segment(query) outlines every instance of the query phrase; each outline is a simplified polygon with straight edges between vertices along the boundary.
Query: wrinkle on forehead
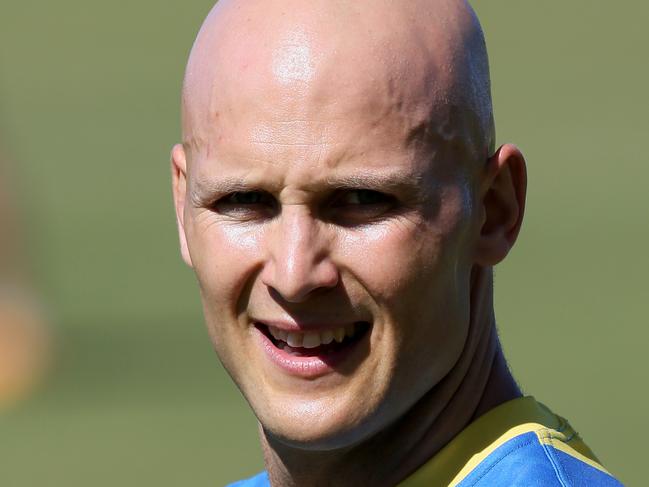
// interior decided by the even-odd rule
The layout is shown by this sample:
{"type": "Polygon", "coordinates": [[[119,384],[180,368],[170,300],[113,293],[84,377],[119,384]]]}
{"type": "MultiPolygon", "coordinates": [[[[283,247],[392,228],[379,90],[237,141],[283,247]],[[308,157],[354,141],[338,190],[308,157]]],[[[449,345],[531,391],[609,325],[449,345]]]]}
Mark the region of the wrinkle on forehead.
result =
{"type": "Polygon", "coordinates": [[[433,146],[448,142],[479,159],[485,158],[493,148],[494,139],[487,57],[481,30],[470,7],[463,1],[439,0],[361,0],[351,3],[332,0],[245,0],[221,0],[203,26],[190,56],[183,91],[183,128],[186,145],[196,147],[213,145],[237,132],[253,118],[260,120],[253,139],[270,141],[270,131],[284,124],[282,137],[298,139],[284,143],[300,143],[299,122],[332,123],[355,113],[363,115],[365,124],[379,131],[387,122],[400,127],[404,143],[433,146]],[[263,119],[272,122],[264,128],[263,119]]]}

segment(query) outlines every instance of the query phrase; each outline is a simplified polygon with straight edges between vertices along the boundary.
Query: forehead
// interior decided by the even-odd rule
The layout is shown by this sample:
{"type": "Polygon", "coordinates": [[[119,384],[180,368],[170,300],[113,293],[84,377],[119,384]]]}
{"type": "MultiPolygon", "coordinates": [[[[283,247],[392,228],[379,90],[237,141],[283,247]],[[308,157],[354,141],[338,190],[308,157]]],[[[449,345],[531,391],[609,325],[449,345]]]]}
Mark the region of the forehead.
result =
{"type": "MultiPolygon", "coordinates": [[[[398,32],[398,24],[377,33],[364,28],[346,29],[340,36],[334,32],[328,37],[308,23],[292,19],[287,26],[273,25],[283,20],[272,19],[266,24],[241,22],[238,18],[238,29],[219,29],[217,25],[199,35],[188,66],[184,92],[184,141],[189,153],[190,165],[201,171],[208,170],[218,160],[221,171],[226,168],[253,171],[284,165],[294,173],[300,170],[330,171],[354,168],[382,170],[390,166],[419,170],[418,161],[435,159],[441,152],[456,158],[464,157],[467,134],[463,108],[447,98],[449,80],[444,70],[435,68],[434,58],[443,54],[423,49],[415,27],[405,36],[398,32]],[[268,32],[247,32],[253,25],[268,32]],[[218,39],[218,49],[213,48],[218,39]]],[[[234,13],[219,16],[219,23],[235,22],[234,13]]]]}
{"type": "Polygon", "coordinates": [[[192,132],[186,141],[192,174],[207,176],[232,175],[255,179],[279,176],[292,180],[310,181],[328,178],[333,175],[344,176],[362,172],[389,173],[398,171],[417,177],[435,168],[437,172],[457,166],[458,159],[467,157],[463,145],[449,127],[433,127],[425,114],[416,112],[402,112],[397,108],[398,103],[381,93],[369,94],[351,86],[348,93],[341,93],[328,97],[321,93],[265,93],[261,96],[241,97],[237,103],[225,103],[211,113],[211,124],[206,124],[203,131],[192,132]]]}

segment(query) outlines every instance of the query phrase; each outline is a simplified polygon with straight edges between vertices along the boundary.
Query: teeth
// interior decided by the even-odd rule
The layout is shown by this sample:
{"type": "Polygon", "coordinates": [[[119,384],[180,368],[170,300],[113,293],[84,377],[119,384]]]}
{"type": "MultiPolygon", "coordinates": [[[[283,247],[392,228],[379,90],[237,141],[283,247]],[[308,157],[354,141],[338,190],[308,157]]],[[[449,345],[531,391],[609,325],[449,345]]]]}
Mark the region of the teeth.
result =
{"type": "Polygon", "coordinates": [[[334,340],[339,343],[343,342],[346,337],[353,337],[356,332],[356,327],[354,323],[346,326],[333,329],[327,329],[320,332],[311,331],[307,332],[290,332],[274,327],[268,326],[268,330],[273,337],[280,342],[279,345],[283,349],[285,344],[294,348],[315,348],[321,345],[331,344],[334,340]]]}
{"type": "Polygon", "coordinates": [[[345,328],[345,333],[347,337],[353,337],[355,332],[355,325],[353,324],[349,325],[348,324],[345,328]]]}
{"type": "Polygon", "coordinates": [[[282,339],[281,336],[281,330],[278,329],[273,327],[269,327],[269,330],[271,334],[274,338],[278,340],[282,339]]]}
{"type": "Polygon", "coordinates": [[[302,347],[303,339],[303,334],[299,333],[288,332],[286,342],[287,342],[289,346],[296,348],[298,347],[302,347]]]}
{"type": "Polygon", "coordinates": [[[345,329],[346,328],[342,327],[335,330],[334,331],[334,337],[337,342],[340,343],[344,340],[345,336],[345,329]]]}
{"type": "Polygon", "coordinates": [[[334,336],[333,331],[329,330],[326,330],[322,332],[320,336],[320,340],[322,344],[328,344],[332,342],[334,338],[334,336]]]}
{"type": "Polygon", "coordinates": [[[308,332],[304,334],[302,346],[305,348],[314,348],[320,346],[321,343],[320,334],[316,332],[308,332]]]}

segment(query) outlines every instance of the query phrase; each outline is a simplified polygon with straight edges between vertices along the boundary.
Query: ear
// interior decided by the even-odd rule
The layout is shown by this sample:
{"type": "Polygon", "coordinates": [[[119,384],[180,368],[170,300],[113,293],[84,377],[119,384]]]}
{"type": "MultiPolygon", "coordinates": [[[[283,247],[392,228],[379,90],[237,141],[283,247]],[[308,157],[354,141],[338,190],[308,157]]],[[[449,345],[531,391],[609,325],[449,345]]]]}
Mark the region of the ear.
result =
{"type": "Polygon", "coordinates": [[[171,151],[172,189],[178,229],[179,235],[181,256],[188,266],[193,267],[187,244],[185,229],[184,215],[187,185],[186,171],[187,171],[185,150],[181,144],[175,144],[171,151]]]}
{"type": "Polygon", "coordinates": [[[483,266],[492,266],[502,261],[506,256],[515,242],[522,223],[525,204],[527,180],[525,159],[519,149],[515,145],[507,144],[502,146],[489,158],[486,166],[483,171],[480,185],[481,227],[476,250],[476,264],[483,266]]]}

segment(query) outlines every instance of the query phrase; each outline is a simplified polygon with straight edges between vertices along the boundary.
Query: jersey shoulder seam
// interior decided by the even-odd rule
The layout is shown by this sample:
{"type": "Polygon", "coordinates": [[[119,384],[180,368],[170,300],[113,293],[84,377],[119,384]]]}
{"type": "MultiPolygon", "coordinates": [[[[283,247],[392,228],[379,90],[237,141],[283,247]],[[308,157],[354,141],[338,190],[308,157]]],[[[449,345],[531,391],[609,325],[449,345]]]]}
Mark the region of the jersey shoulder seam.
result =
{"type": "MultiPolygon", "coordinates": [[[[541,435],[547,439],[548,443],[540,441],[539,442],[548,460],[552,466],[558,481],[562,487],[571,487],[571,483],[569,482],[565,473],[557,458],[555,457],[553,443],[554,439],[550,431],[546,428],[537,431],[537,435],[541,435]]],[[[573,438],[571,436],[568,441],[573,438]]]]}
{"type": "Polygon", "coordinates": [[[502,461],[513,453],[517,451],[522,448],[534,443],[535,442],[534,438],[524,442],[518,445],[514,449],[510,451],[504,456],[500,458],[495,462],[487,469],[480,475],[475,480],[471,485],[476,485],[488,474],[502,461]]]}

